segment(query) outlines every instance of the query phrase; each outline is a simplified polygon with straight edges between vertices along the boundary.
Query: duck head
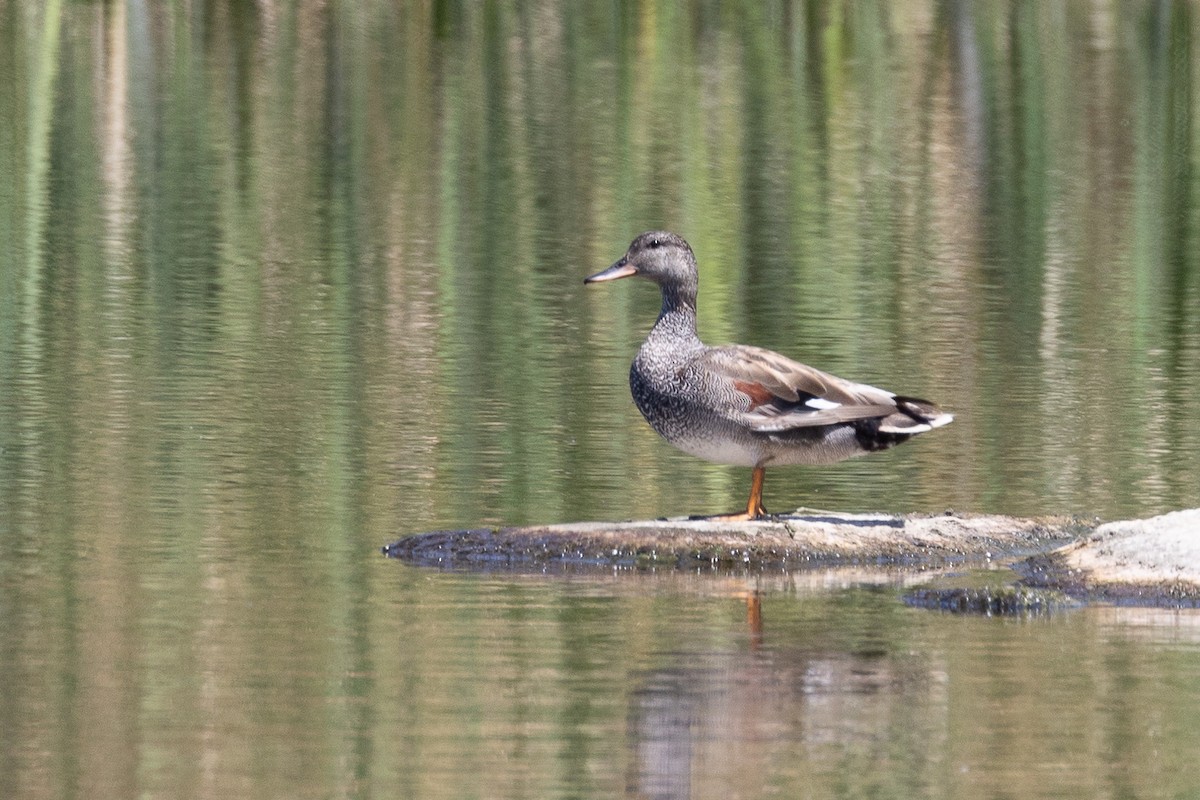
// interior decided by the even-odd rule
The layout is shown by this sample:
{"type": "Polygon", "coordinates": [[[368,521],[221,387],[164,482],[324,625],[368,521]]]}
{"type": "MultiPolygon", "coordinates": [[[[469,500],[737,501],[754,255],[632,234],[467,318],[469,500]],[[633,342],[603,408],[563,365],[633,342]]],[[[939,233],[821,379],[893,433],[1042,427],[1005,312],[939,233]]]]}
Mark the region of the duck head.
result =
{"type": "Polygon", "coordinates": [[[683,238],[673,233],[662,231],[645,232],[635,238],[624,255],[609,268],[586,278],[585,284],[609,281],[632,276],[640,276],[659,284],[665,296],[669,293],[694,306],[698,282],[698,271],[693,251],[683,238]]]}

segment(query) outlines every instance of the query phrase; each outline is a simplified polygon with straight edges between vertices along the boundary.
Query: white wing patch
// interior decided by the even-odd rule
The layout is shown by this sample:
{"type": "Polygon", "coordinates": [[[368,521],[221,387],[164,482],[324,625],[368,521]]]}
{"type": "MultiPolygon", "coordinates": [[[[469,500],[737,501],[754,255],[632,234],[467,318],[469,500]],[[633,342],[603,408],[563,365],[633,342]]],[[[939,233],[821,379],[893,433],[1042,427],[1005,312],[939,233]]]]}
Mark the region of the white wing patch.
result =
{"type": "Polygon", "coordinates": [[[884,423],[879,426],[879,431],[883,433],[900,434],[911,434],[913,435],[926,432],[932,429],[932,425],[919,423],[906,426],[902,425],[892,425],[884,423]]]}
{"type": "Polygon", "coordinates": [[[804,405],[816,410],[828,410],[840,407],[843,404],[818,397],[814,397],[805,401],[804,405]]]}

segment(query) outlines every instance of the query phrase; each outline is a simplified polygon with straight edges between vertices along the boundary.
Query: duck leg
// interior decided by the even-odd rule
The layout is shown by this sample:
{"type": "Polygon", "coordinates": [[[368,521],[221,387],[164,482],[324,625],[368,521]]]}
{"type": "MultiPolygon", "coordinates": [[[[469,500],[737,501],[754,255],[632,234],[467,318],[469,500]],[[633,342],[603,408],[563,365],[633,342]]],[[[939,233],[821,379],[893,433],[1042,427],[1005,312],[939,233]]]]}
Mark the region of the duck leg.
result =
{"type": "Polygon", "coordinates": [[[763,519],[770,516],[762,503],[762,495],[765,478],[765,467],[754,467],[752,475],[752,485],[746,511],[742,513],[712,516],[708,518],[715,521],[749,521],[763,519]]]}
{"type": "Polygon", "coordinates": [[[760,466],[754,468],[752,475],[752,484],[746,512],[749,519],[758,519],[766,517],[768,513],[763,504],[762,496],[765,479],[765,467],[760,466]]]}

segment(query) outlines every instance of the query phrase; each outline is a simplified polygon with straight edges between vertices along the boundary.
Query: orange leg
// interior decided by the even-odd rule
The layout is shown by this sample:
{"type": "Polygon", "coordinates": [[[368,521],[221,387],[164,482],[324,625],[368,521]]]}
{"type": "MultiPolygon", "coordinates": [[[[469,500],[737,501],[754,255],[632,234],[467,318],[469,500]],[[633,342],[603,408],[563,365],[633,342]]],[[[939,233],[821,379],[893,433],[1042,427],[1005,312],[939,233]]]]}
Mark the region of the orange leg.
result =
{"type": "Polygon", "coordinates": [[[719,521],[746,521],[762,519],[769,515],[762,502],[762,495],[765,478],[765,467],[754,467],[752,478],[752,485],[746,511],[742,513],[715,516],[708,519],[719,521]]]}
{"type": "Polygon", "coordinates": [[[760,519],[769,515],[763,504],[762,499],[763,488],[765,480],[765,467],[755,467],[753,471],[751,491],[748,501],[747,508],[747,514],[750,519],[760,519]]]}

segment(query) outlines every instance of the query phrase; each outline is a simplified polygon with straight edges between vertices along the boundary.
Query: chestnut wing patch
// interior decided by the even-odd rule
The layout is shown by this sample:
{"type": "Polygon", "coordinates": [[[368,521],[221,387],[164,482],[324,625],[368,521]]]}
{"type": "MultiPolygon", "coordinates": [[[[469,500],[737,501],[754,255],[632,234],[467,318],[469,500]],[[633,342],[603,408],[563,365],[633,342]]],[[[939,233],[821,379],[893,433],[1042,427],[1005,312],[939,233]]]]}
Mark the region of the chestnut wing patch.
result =
{"type": "Polygon", "coordinates": [[[754,382],[735,380],[733,384],[736,390],[747,396],[750,400],[749,411],[753,411],[764,405],[775,403],[781,400],[762,384],[754,382]]]}
{"type": "Polygon", "coordinates": [[[798,412],[800,413],[831,410],[840,407],[839,403],[822,398],[796,389],[797,399],[792,400],[778,396],[763,384],[751,381],[733,380],[734,389],[751,399],[747,412],[754,412],[763,409],[759,413],[773,415],[798,412]]]}

